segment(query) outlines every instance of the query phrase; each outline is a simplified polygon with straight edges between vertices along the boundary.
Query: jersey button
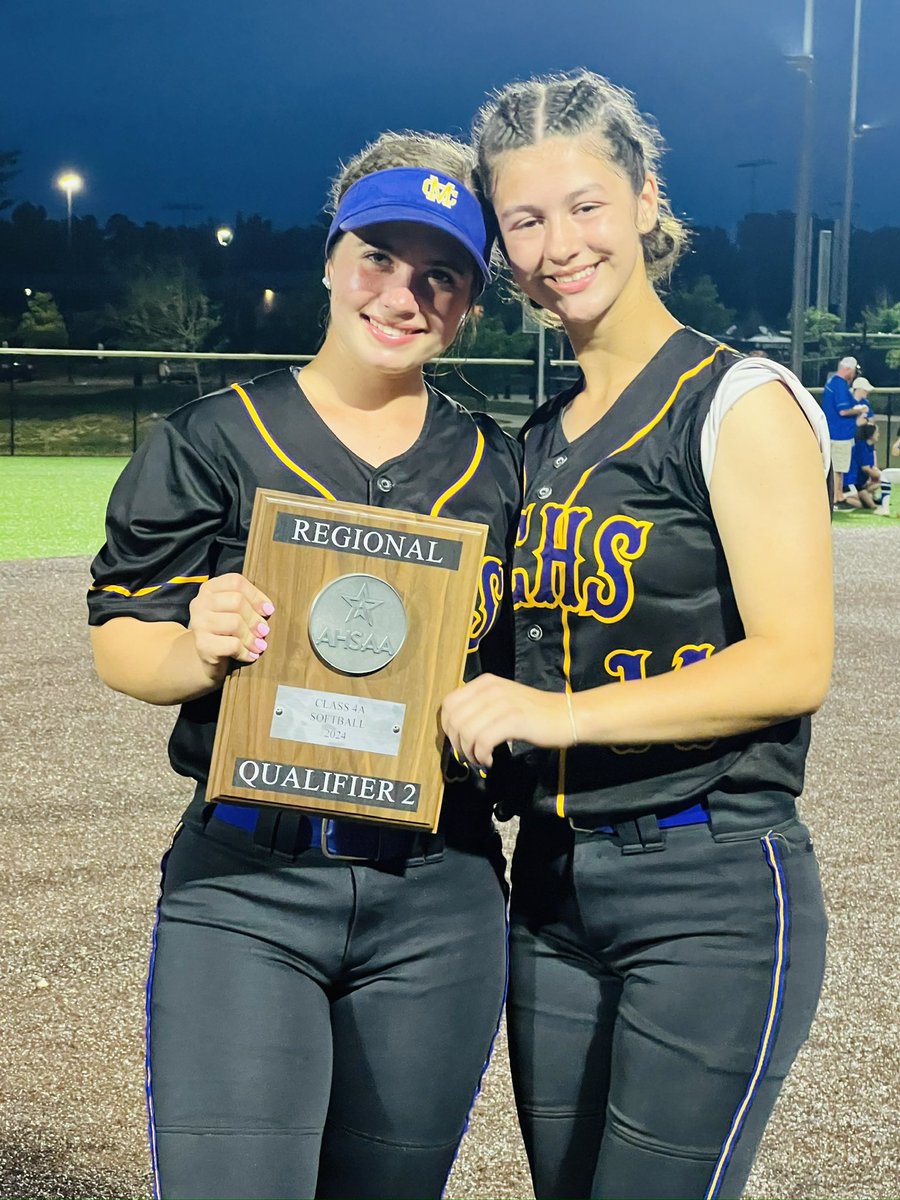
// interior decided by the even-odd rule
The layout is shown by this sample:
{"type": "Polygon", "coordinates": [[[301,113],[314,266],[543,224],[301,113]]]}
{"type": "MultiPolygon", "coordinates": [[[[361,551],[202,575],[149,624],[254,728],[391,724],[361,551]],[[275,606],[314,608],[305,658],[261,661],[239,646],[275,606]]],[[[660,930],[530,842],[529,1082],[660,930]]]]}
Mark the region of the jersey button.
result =
{"type": "Polygon", "coordinates": [[[567,456],[563,454],[559,454],[553,461],[554,468],[559,468],[564,465],[567,461],[567,456]]]}
{"type": "Polygon", "coordinates": [[[538,498],[542,499],[546,499],[552,495],[552,488],[545,486],[537,489],[537,494],[538,498]]]}
{"type": "Polygon", "coordinates": [[[380,477],[377,481],[377,486],[380,491],[384,493],[388,493],[392,490],[394,485],[392,480],[387,477],[380,477]]]}
{"type": "Polygon", "coordinates": [[[541,640],[543,636],[543,632],[541,628],[537,626],[533,626],[528,629],[527,636],[533,641],[537,641],[541,640]]]}

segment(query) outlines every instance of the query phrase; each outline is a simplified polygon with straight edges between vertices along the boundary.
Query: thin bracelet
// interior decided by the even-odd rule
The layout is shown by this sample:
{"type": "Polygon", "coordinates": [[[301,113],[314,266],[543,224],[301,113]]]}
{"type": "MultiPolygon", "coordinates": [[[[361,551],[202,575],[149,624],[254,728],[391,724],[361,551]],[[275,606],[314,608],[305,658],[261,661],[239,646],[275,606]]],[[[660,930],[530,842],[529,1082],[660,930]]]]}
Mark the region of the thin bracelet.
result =
{"type": "Polygon", "coordinates": [[[565,693],[569,718],[573,737],[573,747],[578,745],[578,735],[573,708],[571,691],[567,689],[565,693]]]}

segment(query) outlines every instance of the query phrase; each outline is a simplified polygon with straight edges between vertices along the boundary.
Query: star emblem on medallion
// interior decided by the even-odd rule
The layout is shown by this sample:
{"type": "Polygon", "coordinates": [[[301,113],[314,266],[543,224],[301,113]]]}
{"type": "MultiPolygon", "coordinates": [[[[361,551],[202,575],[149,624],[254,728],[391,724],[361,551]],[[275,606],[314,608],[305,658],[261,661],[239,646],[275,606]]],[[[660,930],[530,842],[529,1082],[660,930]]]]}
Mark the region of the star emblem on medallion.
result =
{"type": "Polygon", "coordinates": [[[342,599],[350,606],[345,620],[345,624],[355,619],[364,619],[369,625],[373,625],[371,613],[374,608],[381,606],[384,602],[370,599],[367,585],[364,581],[357,596],[353,597],[343,595],[342,599]]]}

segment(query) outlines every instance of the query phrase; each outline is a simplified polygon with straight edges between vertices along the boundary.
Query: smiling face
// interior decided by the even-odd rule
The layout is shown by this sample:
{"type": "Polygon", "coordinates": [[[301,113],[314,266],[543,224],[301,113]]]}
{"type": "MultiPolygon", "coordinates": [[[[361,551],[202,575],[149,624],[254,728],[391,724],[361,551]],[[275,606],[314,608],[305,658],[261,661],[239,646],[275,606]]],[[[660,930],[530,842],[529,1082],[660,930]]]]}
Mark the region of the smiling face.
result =
{"type": "Polygon", "coordinates": [[[567,326],[597,323],[626,295],[648,287],[641,237],[655,226],[658,211],[656,183],[650,175],[638,196],[622,171],[577,137],[556,137],[504,153],[496,163],[493,201],[506,254],[516,282],[525,294],[561,319],[567,326]]]}
{"type": "Polygon", "coordinates": [[[402,373],[421,368],[428,360],[442,353],[452,342],[471,302],[475,271],[473,259],[457,241],[440,230],[411,222],[388,222],[345,233],[335,245],[326,265],[331,301],[328,340],[334,339],[359,363],[385,372],[402,373]]]}

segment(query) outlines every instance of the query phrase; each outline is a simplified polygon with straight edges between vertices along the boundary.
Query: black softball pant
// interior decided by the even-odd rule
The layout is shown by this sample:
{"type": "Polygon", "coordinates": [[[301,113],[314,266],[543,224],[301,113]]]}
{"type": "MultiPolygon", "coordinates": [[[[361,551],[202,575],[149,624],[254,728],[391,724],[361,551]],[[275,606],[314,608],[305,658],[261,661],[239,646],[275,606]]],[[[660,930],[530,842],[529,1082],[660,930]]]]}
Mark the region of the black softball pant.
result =
{"type": "Polygon", "coordinates": [[[506,979],[506,911],[496,856],[448,849],[436,858],[362,865],[330,860],[313,848],[289,857],[254,845],[251,834],[213,820],[181,829],[167,855],[148,988],[148,1106],[157,1195],[167,1198],[439,1197],[452,1165],[498,1026],[506,979]]]}
{"type": "Polygon", "coordinates": [[[557,851],[549,851],[546,828],[522,829],[513,863],[508,1014],[511,1061],[518,1111],[538,1200],[739,1197],[783,1080],[810,1028],[823,978],[826,925],[817,866],[806,827],[792,821],[745,837],[715,841],[707,824],[666,830],[661,852],[624,853],[616,835],[556,833],[557,851]]]}

